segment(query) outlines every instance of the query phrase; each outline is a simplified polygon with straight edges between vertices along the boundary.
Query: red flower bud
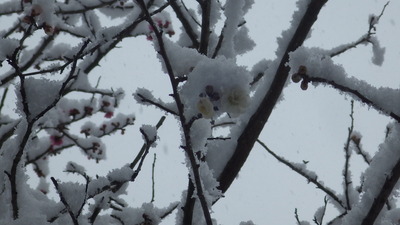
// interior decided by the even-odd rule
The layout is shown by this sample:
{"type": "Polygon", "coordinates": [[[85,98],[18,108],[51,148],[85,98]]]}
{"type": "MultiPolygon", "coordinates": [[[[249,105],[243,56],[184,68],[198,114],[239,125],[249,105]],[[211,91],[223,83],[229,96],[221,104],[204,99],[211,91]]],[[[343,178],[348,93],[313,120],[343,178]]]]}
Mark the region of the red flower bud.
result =
{"type": "Polygon", "coordinates": [[[107,112],[105,115],[106,118],[111,118],[113,116],[113,112],[107,112]]]}

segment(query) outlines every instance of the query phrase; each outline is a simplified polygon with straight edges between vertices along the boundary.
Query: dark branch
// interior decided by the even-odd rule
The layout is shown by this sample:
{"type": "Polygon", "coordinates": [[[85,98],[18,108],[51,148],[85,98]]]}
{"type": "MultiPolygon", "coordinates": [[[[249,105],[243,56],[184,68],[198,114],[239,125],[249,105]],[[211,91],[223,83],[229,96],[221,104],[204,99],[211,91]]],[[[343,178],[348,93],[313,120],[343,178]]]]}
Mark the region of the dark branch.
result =
{"type": "Polygon", "coordinates": [[[199,47],[199,43],[197,35],[194,30],[194,29],[190,24],[188,20],[183,13],[180,6],[178,4],[176,0],[169,0],[169,2],[177,17],[180,21],[182,24],[183,28],[184,28],[186,33],[192,42],[193,47],[197,49],[199,47]]]}
{"type": "Polygon", "coordinates": [[[351,206],[349,194],[349,185],[352,183],[350,175],[349,175],[351,151],[350,147],[351,139],[354,127],[354,101],[351,101],[351,114],[350,112],[351,123],[350,127],[348,129],[348,135],[344,149],[345,153],[345,163],[343,172],[344,186],[344,193],[345,193],[347,209],[351,211],[351,206]]]}
{"type": "Polygon", "coordinates": [[[202,11],[202,18],[200,44],[199,49],[199,53],[206,55],[207,55],[208,51],[209,42],[210,30],[210,17],[211,5],[211,1],[209,0],[202,0],[200,4],[202,11]]]}
{"type": "Polygon", "coordinates": [[[305,172],[301,169],[297,167],[290,162],[274,153],[274,152],[267,147],[264,143],[259,140],[256,141],[270,154],[276,159],[280,162],[287,166],[302,176],[307,179],[307,181],[312,183],[314,184],[340,205],[343,209],[346,209],[346,206],[344,204],[340,199],[333,191],[326,187],[320,182],[318,181],[317,177],[312,177],[305,172]]]}
{"type": "Polygon", "coordinates": [[[366,216],[363,220],[361,224],[362,225],[373,225],[379,214],[382,210],[387,200],[392,192],[400,177],[400,160],[398,160],[396,164],[392,169],[388,176],[387,174],[386,180],[381,189],[379,193],[375,198],[366,216]]]}
{"type": "Polygon", "coordinates": [[[308,81],[312,82],[328,84],[337,89],[344,92],[349,93],[350,93],[355,96],[362,102],[389,116],[394,119],[398,122],[400,122],[400,116],[392,112],[388,112],[380,107],[374,102],[366,97],[357,90],[355,90],[340,84],[337,84],[336,82],[329,80],[323,78],[306,76],[308,80],[308,81]]]}
{"type": "Polygon", "coordinates": [[[222,192],[226,192],[244,164],[259,135],[260,134],[281,94],[289,74],[290,69],[286,65],[289,59],[289,53],[297,49],[305,40],[321,9],[328,0],[312,0],[309,5],[297,28],[295,33],[290,42],[281,60],[278,68],[276,72],[270,88],[256,111],[252,116],[249,121],[238,140],[238,142],[234,153],[228,162],[223,171],[219,176],[218,180],[220,184],[219,188],[222,192]]]}
{"type": "Polygon", "coordinates": [[[72,211],[72,210],[59,188],[59,184],[58,183],[54,177],[51,177],[51,179],[59,195],[61,202],[63,203],[67,210],[72,220],[74,225],[79,225],[77,218],[72,211]]]}

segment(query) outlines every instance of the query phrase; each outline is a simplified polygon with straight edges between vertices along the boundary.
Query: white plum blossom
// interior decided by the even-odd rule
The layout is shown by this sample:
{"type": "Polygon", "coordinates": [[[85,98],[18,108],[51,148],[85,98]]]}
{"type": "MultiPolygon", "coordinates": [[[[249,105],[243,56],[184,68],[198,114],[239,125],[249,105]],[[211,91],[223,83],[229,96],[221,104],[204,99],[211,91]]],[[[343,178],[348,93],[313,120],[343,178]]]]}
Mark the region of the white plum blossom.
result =
{"type": "Polygon", "coordinates": [[[237,116],[243,113],[248,104],[249,100],[251,76],[249,72],[244,67],[240,67],[235,64],[233,60],[226,59],[224,56],[216,59],[204,59],[197,63],[192,72],[188,74],[188,80],[183,86],[180,92],[184,101],[186,108],[186,116],[190,118],[200,113],[202,114],[204,118],[215,118],[224,113],[228,113],[237,116]]]}
{"type": "Polygon", "coordinates": [[[213,117],[214,115],[214,107],[210,100],[207,98],[200,98],[197,103],[197,109],[199,113],[201,113],[204,118],[209,119],[213,117]]]}
{"type": "Polygon", "coordinates": [[[241,87],[237,86],[230,89],[226,92],[222,99],[222,104],[225,111],[230,114],[230,116],[236,117],[243,113],[249,104],[250,98],[248,93],[241,87]]]}

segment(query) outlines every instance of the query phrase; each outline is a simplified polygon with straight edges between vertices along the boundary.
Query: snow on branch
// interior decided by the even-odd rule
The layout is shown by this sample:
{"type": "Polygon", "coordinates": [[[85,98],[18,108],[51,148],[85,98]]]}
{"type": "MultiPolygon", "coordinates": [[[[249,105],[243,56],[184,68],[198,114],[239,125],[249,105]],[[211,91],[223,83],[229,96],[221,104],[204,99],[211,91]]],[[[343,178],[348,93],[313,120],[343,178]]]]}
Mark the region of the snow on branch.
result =
{"type": "Polygon", "coordinates": [[[327,54],[328,55],[332,58],[341,54],[353,48],[355,48],[361,44],[366,44],[371,43],[373,48],[373,55],[372,62],[378,66],[382,65],[383,62],[385,49],[381,47],[380,46],[379,42],[376,37],[374,37],[376,30],[376,26],[384,13],[385,10],[389,3],[388,1],[384,6],[379,16],[374,15],[370,15],[369,20],[369,27],[367,32],[358,40],[354,42],[336,47],[328,51],[327,54]]]}
{"type": "Polygon", "coordinates": [[[350,94],[358,100],[389,116],[400,123],[400,104],[398,104],[398,100],[400,97],[400,90],[383,87],[377,88],[362,80],[360,80],[354,77],[349,77],[342,66],[334,63],[332,59],[328,56],[324,50],[317,48],[311,48],[301,47],[290,54],[290,60],[289,65],[291,69],[292,79],[295,82],[301,82],[301,86],[303,90],[307,89],[308,83],[311,82],[314,84],[327,84],[337,89],[342,92],[350,94]]]}
{"type": "Polygon", "coordinates": [[[386,203],[386,200],[390,198],[399,187],[398,182],[400,178],[400,157],[399,159],[400,151],[400,142],[399,138],[400,132],[400,127],[399,123],[393,123],[393,128],[385,142],[379,146],[379,150],[373,158],[370,165],[365,172],[364,176],[365,180],[362,193],[360,199],[350,212],[344,217],[343,224],[355,224],[370,225],[374,224],[376,220],[382,221],[386,220],[396,224],[400,218],[398,213],[397,216],[391,216],[392,212],[383,208],[386,203]],[[383,215],[379,217],[378,215],[383,215]]]}
{"type": "Polygon", "coordinates": [[[284,164],[300,175],[307,179],[307,181],[314,184],[320,189],[324,192],[333,200],[344,210],[347,210],[347,207],[343,201],[335,192],[335,191],[323,185],[323,182],[318,181],[318,177],[315,172],[307,170],[306,168],[306,164],[304,163],[294,163],[287,160],[280,156],[279,156],[267,147],[262,141],[258,140],[256,141],[270,154],[280,162],[284,164]]]}

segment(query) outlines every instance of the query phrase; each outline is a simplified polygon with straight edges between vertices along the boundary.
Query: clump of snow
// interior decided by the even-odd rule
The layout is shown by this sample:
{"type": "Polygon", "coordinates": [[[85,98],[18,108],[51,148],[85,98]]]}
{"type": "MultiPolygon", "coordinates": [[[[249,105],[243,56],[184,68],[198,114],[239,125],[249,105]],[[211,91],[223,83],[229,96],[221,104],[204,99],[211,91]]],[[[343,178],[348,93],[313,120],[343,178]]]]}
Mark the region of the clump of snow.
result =
{"type": "Polygon", "coordinates": [[[98,193],[102,192],[103,187],[104,187],[110,184],[110,182],[107,178],[103,177],[99,177],[96,179],[91,180],[88,186],[88,196],[93,196],[98,193]]]}
{"type": "Polygon", "coordinates": [[[4,61],[6,58],[11,56],[15,50],[19,45],[19,44],[18,40],[14,39],[5,39],[1,38],[0,41],[0,62],[4,61]]]}
{"type": "Polygon", "coordinates": [[[162,221],[161,220],[160,216],[162,215],[163,209],[159,209],[155,207],[152,203],[143,203],[141,207],[139,208],[134,208],[128,207],[124,208],[120,211],[116,210],[112,213],[122,220],[123,224],[158,224],[162,221]]]}
{"type": "Polygon", "coordinates": [[[63,196],[70,207],[70,210],[75,214],[73,215],[78,215],[78,213],[81,208],[81,207],[86,199],[86,189],[85,185],[74,182],[67,182],[63,183],[59,183],[59,193],[63,196]]]}
{"type": "MultiPolygon", "coordinates": [[[[363,192],[359,201],[355,204],[350,212],[344,217],[343,222],[344,225],[356,224],[363,220],[367,214],[372,204],[380,192],[386,180],[392,173],[392,171],[395,165],[400,159],[400,148],[397,146],[400,146],[400,139],[398,138],[400,135],[400,126],[397,122],[397,124],[393,124],[391,131],[386,139],[384,143],[379,146],[379,150],[373,158],[370,165],[365,172],[364,177],[365,179],[363,187],[363,192]]],[[[380,217],[379,220],[385,220],[385,217],[380,217]]],[[[387,214],[389,217],[390,219],[390,214],[387,214]]],[[[396,188],[400,188],[397,185],[396,188]]]]}
{"type": "Polygon", "coordinates": [[[207,143],[207,152],[206,159],[207,163],[217,177],[221,174],[227,161],[230,159],[233,153],[233,149],[235,149],[236,143],[237,145],[236,140],[235,140],[229,139],[231,140],[218,140],[207,143]]]}
{"type": "Polygon", "coordinates": [[[244,19],[243,18],[245,14],[251,7],[254,1],[241,0],[239,1],[234,0],[230,1],[227,1],[224,7],[225,8],[224,12],[226,20],[223,30],[223,42],[220,51],[219,50],[220,55],[223,55],[228,58],[235,58],[237,54],[242,54],[252,49],[255,45],[254,41],[252,41],[248,34],[248,30],[243,23],[244,19]]]}
{"type": "Polygon", "coordinates": [[[242,25],[237,31],[235,36],[233,40],[233,45],[234,49],[237,54],[241,55],[247,52],[252,50],[256,45],[254,41],[250,38],[249,34],[249,30],[246,26],[242,25]]]}
{"type": "MultiPolygon", "coordinates": [[[[172,67],[174,71],[175,76],[182,77],[180,76],[186,75],[191,72],[198,62],[206,57],[197,52],[194,48],[182,47],[173,42],[166,38],[163,38],[165,50],[166,50],[168,58],[172,67]]],[[[161,55],[157,55],[160,59],[164,72],[167,72],[166,67],[161,55]]]]}
{"type": "Polygon", "coordinates": [[[127,165],[119,169],[115,169],[111,171],[107,174],[107,179],[110,181],[114,181],[123,182],[130,181],[133,175],[134,171],[127,165]]]}
{"type": "Polygon", "coordinates": [[[245,4],[245,0],[228,0],[225,5],[224,8],[225,8],[224,13],[227,19],[225,25],[223,29],[224,40],[222,44],[222,46],[220,50],[220,54],[223,55],[228,58],[232,58],[235,56],[234,47],[233,48],[235,33],[236,33],[238,29],[237,28],[242,21],[243,17],[243,12],[242,8],[243,8],[245,4]]]}
{"type": "Polygon", "coordinates": [[[147,125],[142,125],[140,129],[143,133],[142,134],[143,138],[146,143],[151,143],[154,148],[155,146],[155,142],[157,139],[157,128],[155,126],[147,125]]]}
{"type": "Polygon", "coordinates": [[[28,104],[28,108],[30,115],[30,119],[35,117],[42,112],[51,104],[58,98],[61,86],[61,82],[54,81],[44,78],[36,78],[30,77],[25,80],[24,87],[26,94],[26,101],[28,104]]]}
{"type": "Polygon", "coordinates": [[[298,9],[293,14],[290,28],[282,32],[282,33],[281,37],[277,38],[278,46],[278,48],[276,52],[277,58],[280,61],[284,54],[290,41],[295,33],[302,18],[306,11],[311,0],[298,0],[296,3],[298,9]]]}
{"type": "Polygon", "coordinates": [[[317,77],[325,79],[328,81],[332,81],[339,85],[341,85],[350,89],[355,90],[368,99],[373,102],[372,106],[384,113],[388,114],[393,113],[400,116],[400,104],[398,104],[398,99],[400,99],[400,90],[383,87],[377,88],[365,82],[354,77],[349,77],[345,70],[341,65],[335,64],[333,60],[326,54],[327,52],[319,48],[312,48],[300,47],[295,51],[290,54],[290,60],[289,65],[291,69],[290,73],[293,74],[297,72],[300,66],[305,66],[307,69],[307,75],[311,77],[317,77]]]}
{"type": "Polygon", "coordinates": [[[69,163],[68,161],[65,171],[75,173],[84,174],[85,172],[85,168],[82,166],[77,164],[77,163],[70,161],[69,163]]]}
{"type": "MultiPolygon", "coordinates": [[[[198,119],[192,124],[191,128],[190,133],[192,144],[192,148],[193,148],[195,152],[204,150],[206,149],[207,137],[208,139],[211,135],[211,125],[209,121],[205,119],[198,119]]],[[[204,156],[207,153],[203,152],[204,156]]]]}
{"type": "Polygon", "coordinates": [[[149,100],[154,102],[158,102],[157,101],[153,95],[151,91],[145,88],[138,88],[134,94],[133,95],[135,100],[139,103],[140,103],[144,105],[150,105],[152,104],[147,101],[142,100],[144,99],[149,100]]]}
{"type": "Polygon", "coordinates": [[[79,146],[85,155],[87,155],[89,159],[94,159],[97,161],[105,159],[106,157],[105,150],[106,152],[106,147],[100,138],[95,137],[91,136],[92,137],[82,138],[77,138],[77,143],[78,141],[79,146]]]}
{"type": "Polygon", "coordinates": [[[244,222],[245,221],[239,223],[241,224],[238,225],[255,225],[252,221],[248,221],[244,222]]]}
{"type": "Polygon", "coordinates": [[[372,36],[370,40],[372,44],[372,48],[373,54],[372,61],[375,65],[380,66],[383,64],[384,60],[385,48],[380,46],[380,44],[377,38],[372,36]]]}

